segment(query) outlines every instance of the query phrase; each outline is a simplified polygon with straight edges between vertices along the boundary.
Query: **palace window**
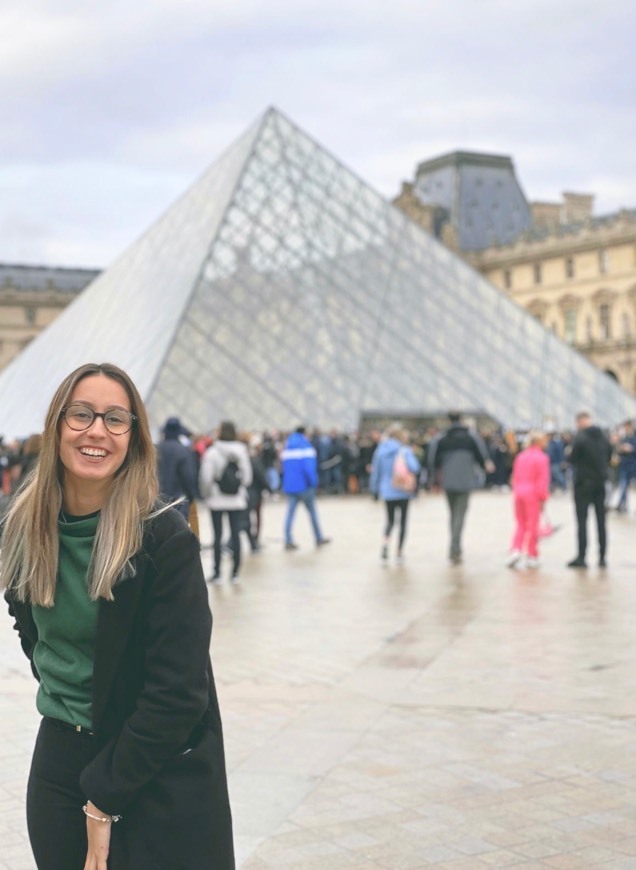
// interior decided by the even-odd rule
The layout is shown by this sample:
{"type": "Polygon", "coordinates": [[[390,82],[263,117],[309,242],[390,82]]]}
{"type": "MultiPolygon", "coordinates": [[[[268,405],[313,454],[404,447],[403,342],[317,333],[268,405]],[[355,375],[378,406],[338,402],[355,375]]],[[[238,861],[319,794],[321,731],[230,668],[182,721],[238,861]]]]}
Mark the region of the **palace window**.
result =
{"type": "Polygon", "coordinates": [[[27,324],[32,325],[35,323],[36,317],[36,309],[30,305],[25,308],[25,317],[27,324]]]}
{"type": "Polygon", "coordinates": [[[586,317],[586,338],[588,343],[591,343],[593,340],[593,321],[591,316],[586,317]]]}
{"type": "Polygon", "coordinates": [[[565,312],[564,337],[565,341],[570,344],[574,344],[576,337],[576,308],[568,308],[565,312]]]}
{"type": "Polygon", "coordinates": [[[609,304],[601,304],[599,310],[600,332],[600,340],[607,340],[611,338],[611,309],[609,304]]]}
{"type": "Polygon", "coordinates": [[[539,263],[534,264],[534,284],[541,284],[542,280],[542,271],[540,262],[539,263]]]}
{"type": "Polygon", "coordinates": [[[504,281],[504,285],[505,289],[512,289],[512,275],[511,270],[507,269],[503,272],[504,281]]]}
{"type": "Polygon", "coordinates": [[[572,278],[575,276],[575,272],[574,257],[567,257],[565,267],[566,265],[566,278],[572,278]]]}
{"type": "Polygon", "coordinates": [[[599,251],[599,272],[602,274],[606,274],[609,270],[609,254],[607,250],[603,249],[599,251]]]}
{"type": "Polygon", "coordinates": [[[624,339],[629,339],[631,335],[631,327],[630,318],[627,313],[623,313],[622,318],[622,334],[624,339]]]}

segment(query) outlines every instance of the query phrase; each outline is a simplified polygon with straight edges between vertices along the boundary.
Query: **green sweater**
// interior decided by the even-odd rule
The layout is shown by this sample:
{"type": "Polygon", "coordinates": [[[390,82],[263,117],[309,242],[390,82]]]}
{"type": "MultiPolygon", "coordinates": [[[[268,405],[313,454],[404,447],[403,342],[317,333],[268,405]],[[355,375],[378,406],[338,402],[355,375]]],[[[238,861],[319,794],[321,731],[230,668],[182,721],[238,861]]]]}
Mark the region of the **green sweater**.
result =
{"type": "Polygon", "coordinates": [[[83,517],[72,517],[70,522],[59,520],[59,545],[58,568],[54,606],[49,608],[34,605],[32,610],[39,636],[33,654],[34,663],[40,676],[40,684],[36,701],[39,714],[91,729],[92,722],[92,693],[93,659],[99,602],[91,601],[88,594],[87,575],[99,518],[98,513],[83,517]]]}

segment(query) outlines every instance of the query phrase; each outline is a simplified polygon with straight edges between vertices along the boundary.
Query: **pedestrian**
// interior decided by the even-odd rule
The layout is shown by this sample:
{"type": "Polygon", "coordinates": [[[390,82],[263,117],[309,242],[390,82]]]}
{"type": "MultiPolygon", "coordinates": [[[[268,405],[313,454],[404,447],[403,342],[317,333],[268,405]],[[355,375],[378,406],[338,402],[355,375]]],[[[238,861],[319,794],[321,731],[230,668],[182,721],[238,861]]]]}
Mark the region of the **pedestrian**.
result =
{"type": "MultiPolygon", "coordinates": [[[[240,439],[248,448],[252,473],[252,479],[247,489],[248,499],[247,508],[242,513],[239,526],[241,532],[245,532],[249,543],[251,554],[259,553],[262,549],[259,539],[261,528],[262,495],[264,491],[271,493],[263,464],[258,454],[262,442],[260,436],[243,433],[240,439]]],[[[234,553],[231,539],[224,544],[225,552],[234,553]]]]}
{"type": "Polygon", "coordinates": [[[223,515],[227,514],[230,530],[231,552],[233,562],[231,582],[238,583],[241,561],[241,549],[240,534],[248,504],[247,488],[252,480],[252,469],[246,445],[238,439],[235,424],[230,421],[223,421],[220,425],[217,439],[206,452],[202,460],[200,474],[200,491],[210,510],[214,538],[213,543],[214,559],[212,581],[217,583],[221,578],[220,572],[222,547],[223,515]]]}
{"type": "Polygon", "coordinates": [[[209,654],[211,618],[196,538],[179,512],[158,502],[155,452],[143,403],[128,374],[111,364],[86,364],[72,372],[58,387],[47,413],[38,469],[15,499],[4,526],[0,580],[23,647],[39,684],[36,703],[42,717],[28,781],[26,818],[37,870],[199,870],[203,867],[230,870],[235,866],[220,717],[209,654]]]}
{"type": "Polygon", "coordinates": [[[512,477],[513,500],[516,523],[510,554],[507,563],[509,567],[515,567],[527,555],[525,566],[529,568],[536,568],[539,564],[538,544],[540,519],[543,507],[549,495],[550,479],[550,460],[545,451],[546,438],[543,432],[538,430],[531,430],[528,434],[528,446],[516,456],[513,464],[512,477]]]}
{"type": "Polygon", "coordinates": [[[369,484],[372,461],[375,451],[379,442],[379,433],[375,431],[370,433],[364,433],[360,436],[359,443],[359,452],[357,464],[357,471],[359,482],[359,490],[361,493],[369,491],[369,484]]]}
{"type": "Polygon", "coordinates": [[[282,453],[282,488],[288,499],[288,504],[284,530],[286,551],[299,549],[292,537],[293,520],[297,506],[302,502],[308,511],[317,547],[331,543],[331,538],[325,537],[322,533],[318,517],[315,500],[315,491],[319,482],[317,452],[305,435],[306,430],[304,426],[299,426],[288,438],[282,453]]]}
{"type": "Polygon", "coordinates": [[[385,438],[378,447],[373,456],[369,486],[371,493],[385,502],[386,512],[386,520],[381,551],[381,559],[384,564],[388,561],[390,538],[398,511],[400,515],[400,524],[396,560],[399,565],[403,563],[403,551],[406,534],[408,509],[410,500],[415,497],[420,466],[408,442],[408,435],[399,424],[393,424],[387,429],[385,438]]]}
{"type": "Polygon", "coordinates": [[[470,492],[483,484],[478,471],[479,467],[489,473],[495,472],[495,466],[488,456],[486,448],[478,434],[462,424],[460,412],[452,411],[448,414],[450,425],[448,429],[431,443],[428,456],[429,470],[433,481],[437,472],[441,472],[441,486],[446,495],[450,513],[450,544],[449,557],[452,564],[459,564],[462,560],[462,536],[465,517],[468,508],[470,492]]]}
{"type": "Polygon", "coordinates": [[[277,493],[280,488],[279,451],[275,435],[265,431],[263,438],[263,442],[261,450],[261,456],[267,478],[269,487],[272,493],[277,493]]]}
{"type": "Polygon", "coordinates": [[[190,507],[197,495],[197,484],[195,475],[196,461],[193,451],[179,441],[183,428],[178,417],[171,417],[166,421],[163,431],[163,439],[156,447],[157,453],[158,475],[160,496],[167,503],[177,502],[174,506],[188,520],[190,507]]]}
{"type": "Polygon", "coordinates": [[[617,451],[619,458],[618,474],[619,488],[617,511],[620,513],[626,513],[628,508],[628,493],[631,483],[636,477],[636,437],[632,420],[625,421],[622,435],[617,446],[617,451]]]}
{"type": "Polygon", "coordinates": [[[22,486],[38,464],[42,441],[42,435],[39,433],[35,433],[28,438],[22,447],[20,459],[20,470],[19,475],[14,484],[14,493],[22,486]]]}
{"type": "Polygon", "coordinates": [[[606,530],[605,484],[608,476],[608,466],[612,450],[608,439],[599,427],[593,424],[592,416],[587,411],[581,411],[576,418],[577,432],[573,439],[568,458],[573,470],[574,485],[573,489],[577,523],[577,535],[578,549],[576,557],[566,564],[570,568],[586,568],[587,534],[587,518],[589,506],[593,506],[596,516],[599,552],[599,568],[606,568],[607,537],[606,530]]]}
{"type": "Polygon", "coordinates": [[[564,493],[567,488],[565,473],[565,444],[559,432],[553,431],[548,434],[546,447],[546,451],[550,462],[551,480],[550,487],[552,491],[559,490],[564,493]]]}
{"type": "Polygon", "coordinates": [[[252,470],[252,481],[248,489],[248,501],[250,538],[251,552],[260,552],[262,547],[260,539],[262,524],[262,513],[263,493],[267,492],[271,495],[273,491],[270,486],[261,454],[262,450],[262,439],[257,435],[253,435],[249,442],[250,459],[252,470]]]}

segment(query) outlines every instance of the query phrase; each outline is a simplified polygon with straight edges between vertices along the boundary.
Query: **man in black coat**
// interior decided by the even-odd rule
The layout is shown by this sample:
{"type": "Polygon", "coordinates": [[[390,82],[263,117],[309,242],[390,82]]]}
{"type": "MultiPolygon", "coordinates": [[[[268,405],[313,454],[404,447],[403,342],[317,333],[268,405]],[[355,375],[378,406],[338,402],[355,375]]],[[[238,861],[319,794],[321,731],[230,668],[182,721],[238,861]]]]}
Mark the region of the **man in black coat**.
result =
{"type": "Polygon", "coordinates": [[[186,500],[175,506],[187,520],[190,504],[196,497],[197,493],[196,489],[197,483],[195,473],[195,459],[192,451],[180,442],[179,438],[184,430],[178,418],[173,417],[168,419],[164,427],[164,439],[157,446],[158,474],[160,495],[165,502],[170,503],[185,496],[186,500]]]}
{"type": "Polygon", "coordinates": [[[589,412],[580,412],[576,418],[577,433],[573,440],[568,459],[573,468],[574,478],[574,498],[576,511],[578,532],[578,552],[576,557],[567,564],[570,568],[586,568],[587,532],[587,520],[588,508],[593,505],[596,515],[599,549],[599,567],[605,568],[607,543],[605,516],[605,485],[608,474],[608,466],[611,454],[611,446],[608,439],[598,426],[594,425],[589,412]]]}

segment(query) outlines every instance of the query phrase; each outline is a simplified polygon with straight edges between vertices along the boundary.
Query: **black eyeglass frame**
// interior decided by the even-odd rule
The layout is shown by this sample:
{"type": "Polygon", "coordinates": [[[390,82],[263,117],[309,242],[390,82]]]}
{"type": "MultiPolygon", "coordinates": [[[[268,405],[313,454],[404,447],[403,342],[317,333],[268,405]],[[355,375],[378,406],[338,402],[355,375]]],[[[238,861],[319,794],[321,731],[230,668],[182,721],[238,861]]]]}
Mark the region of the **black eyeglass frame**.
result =
{"type": "Polygon", "coordinates": [[[62,408],[60,414],[67,426],[73,431],[79,432],[88,430],[93,424],[96,418],[102,418],[105,427],[110,434],[116,437],[127,433],[131,431],[138,420],[137,416],[131,412],[124,409],[110,409],[105,412],[97,412],[88,406],[78,402],[75,407],[80,407],[85,409],[93,415],[88,425],[80,429],[76,428],[70,424],[66,416],[68,410],[75,405],[72,405],[62,408]],[[107,415],[114,411],[120,411],[130,416],[130,426],[124,432],[113,432],[109,427],[106,418],[107,415]]]}

